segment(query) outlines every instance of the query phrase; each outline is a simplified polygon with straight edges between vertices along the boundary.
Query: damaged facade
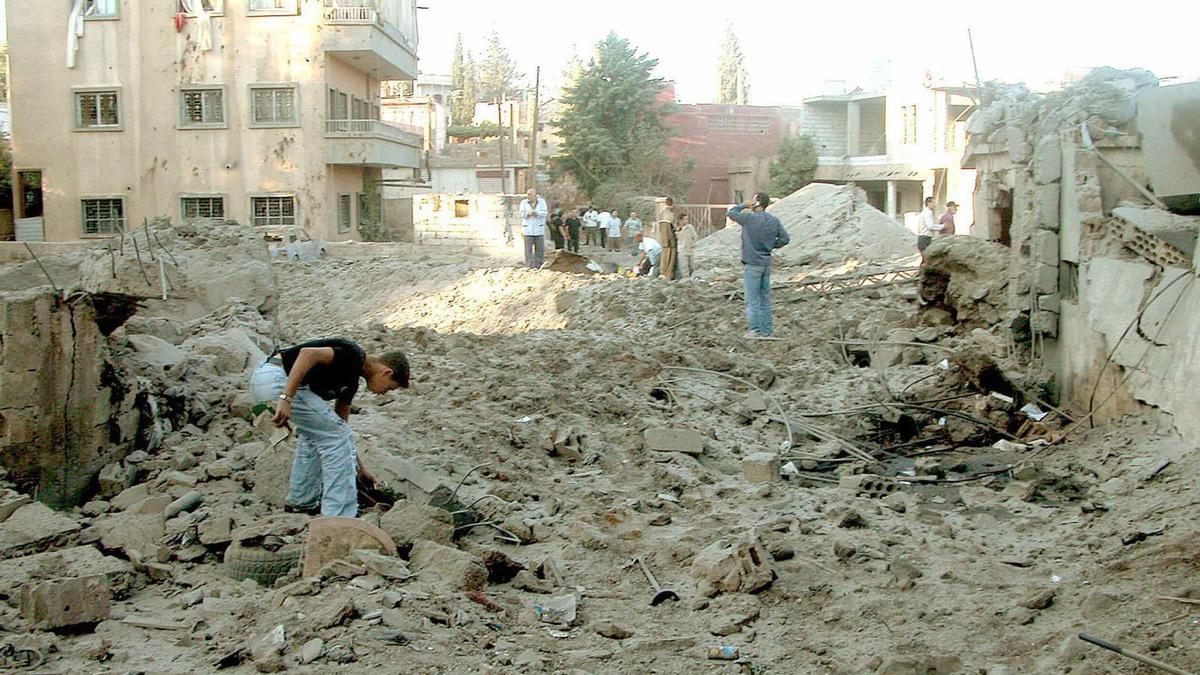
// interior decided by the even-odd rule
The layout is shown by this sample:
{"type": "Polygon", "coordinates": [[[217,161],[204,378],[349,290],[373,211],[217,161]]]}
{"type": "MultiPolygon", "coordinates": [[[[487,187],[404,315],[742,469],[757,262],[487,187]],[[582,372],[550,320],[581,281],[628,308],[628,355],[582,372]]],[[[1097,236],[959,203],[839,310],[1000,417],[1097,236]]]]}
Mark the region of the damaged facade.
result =
{"type": "Polygon", "coordinates": [[[1038,96],[1020,87],[989,87],[985,106],[970,118],[966,165],[977,169],[981,178],[975,198],[975,232],[1012,248],[1009,292],[1015,339],[1052,370],[1064,405],[1106,420],[1148,405],[1170,414],[1182,434],[1193,441],[1200,437],[1194,386],[1200,367],[1200,290],[1195,287],[1194,254],[1200,219],[1183,213],[1196,213],[1200,179],[1194,110],[1200,105],[1200,84],[1161,86],[1150,72],[1099,69],[1061,92],[1038,96]]]}
{"type": "Polygon", "coordinates": [[[380,120],[379,81],[415,78],[417,41],[415,0],[253,0],[233,2],[210,0],[92,2],[78,1],[9,5],[14,183],[27,199],[17,199],[18,239],[58,241],[117,234],[148,218],[224,217],[257,226],[306,228],[312,236],[327,239],[358,239],[362,196],[375,189],[383,168],[412,171],[420,167],[420,134],[380,120]]]}

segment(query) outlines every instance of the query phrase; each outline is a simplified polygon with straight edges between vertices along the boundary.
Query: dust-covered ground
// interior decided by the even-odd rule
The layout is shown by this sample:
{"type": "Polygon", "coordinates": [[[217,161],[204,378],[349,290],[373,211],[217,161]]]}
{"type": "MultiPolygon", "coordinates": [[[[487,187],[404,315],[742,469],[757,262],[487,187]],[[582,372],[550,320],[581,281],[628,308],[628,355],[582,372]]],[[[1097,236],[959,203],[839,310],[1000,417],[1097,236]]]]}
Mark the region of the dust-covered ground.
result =
{"type": "MultiPolygon", "coordinates": [[[[1123,673],[1152,671],[1075,639],[1085,631],[1186,669],[1200,669],[1200,553],[1197,542],[1197,453],[1152,412],[1102,428],[1074,426],[1054,413],[1037,423],[1016,410],[1043,385],[999,329],[937,307],[920,308],[915,282],[816,294],[799,282],[846,269],[781,269],[775,294],[778,341],[746,340],[739,284],[725,277],[675,282],[525,270],[501,259],[413,247],[388,256],[276,264],[279,342],[338,334],[358,341],[369,351],[399,348],[410,354],[414,387],[377,398],[363,391],[352,420],[361,459],[394,488],[414,470],[448,489],[479,523],[455,532],[411,490],[390,518],[377,507],[360,515],[395,537],[413,577],[350,561],[303,578],[297,569],[270,588],[224,576],[221,560],[233,529],[281,513],[279,492],[288,467],[244,419],[219,419],[170,432],[157,454],[140,458],[139,484],[71,513],[102,551],[135,562],[138,578],[104,622],[66,632],[36,631],[17,610],[15,589],[1,614],[3,643],[36,647],[46,660],[37,672],[470,672],[1123,673]],[[144,550],[135,534],[156,507],[193,489],[206,496],[203,507],[164,521],[155,514],[144,550]],[[778,453],[787,479],[758,482],[760,453],[778,453]],[[638,558],[679,598],[655,605],[638,558]],[[653,440],[657,428],[695,431],[671,452],[653,440]],[[738,648],[736,661],[707,658],[718,645],[738,648]],[[877,474],[876,487],[855,486],[855,475],[877,474]],[[574,618],[553,611],[559,601],[575,605],[574,618]],[[1033,445],[1069,431],[1061,445],[1033,445]]],[[[233,321],[236,313],[184,327],[207,335],[233,321]]],[[[232,399],[238,372],[211,384],[232,399]]]]}

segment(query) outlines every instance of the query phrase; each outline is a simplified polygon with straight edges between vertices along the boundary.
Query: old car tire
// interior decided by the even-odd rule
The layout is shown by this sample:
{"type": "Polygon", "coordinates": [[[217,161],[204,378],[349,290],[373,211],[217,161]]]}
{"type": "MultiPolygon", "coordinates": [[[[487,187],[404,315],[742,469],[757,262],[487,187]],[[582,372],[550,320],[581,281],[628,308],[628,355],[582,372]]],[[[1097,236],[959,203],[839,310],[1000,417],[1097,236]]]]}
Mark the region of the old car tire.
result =
{"type": "Polygon", "coordinates": [[[235,580],[252,579],[264,587],[272,587],[277,579],[288,574],[299,562],[302,546],[298,544],[286,545],[276,551],[255,547],[245,547],[234,541],[226,549],[224,557],[224,574],[235,580]]]}

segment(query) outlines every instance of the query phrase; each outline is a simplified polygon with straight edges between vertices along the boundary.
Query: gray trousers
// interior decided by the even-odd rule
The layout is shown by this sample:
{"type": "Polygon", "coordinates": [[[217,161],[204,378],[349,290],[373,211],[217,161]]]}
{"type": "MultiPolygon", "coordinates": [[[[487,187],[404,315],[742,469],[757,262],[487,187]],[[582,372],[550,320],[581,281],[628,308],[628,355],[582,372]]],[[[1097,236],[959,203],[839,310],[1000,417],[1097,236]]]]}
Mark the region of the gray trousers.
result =
{"type": "Polygon", "coordinates": [[[525,263],[528,268],[532,269],[536,269],[540,268],[544,261],[545,238],[544,235],[524,235],[524,245],[525,263]]]}

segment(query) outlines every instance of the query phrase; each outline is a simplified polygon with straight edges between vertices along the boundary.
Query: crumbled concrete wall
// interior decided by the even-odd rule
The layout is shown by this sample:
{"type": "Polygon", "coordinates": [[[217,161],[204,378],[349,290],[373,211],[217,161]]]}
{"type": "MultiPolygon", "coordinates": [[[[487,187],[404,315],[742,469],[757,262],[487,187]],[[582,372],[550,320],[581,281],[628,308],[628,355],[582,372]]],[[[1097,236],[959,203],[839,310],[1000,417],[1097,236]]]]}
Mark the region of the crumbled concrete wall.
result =
{"type": "Polygon", "coordinates": [[[118,381],[108,360],[104,337],[97,322],[96,310],[87,295],[75,295],[64,300],[47,288],[0,295],[0,332],[2,360],[0,364],[0,464],[8,473],[10,479],[48,504],[56,506],[80,504],[101,468],[128,451],[129,442],[137,433],[138,415],[133,405],[136,393],[118,381]]]}
{"type": "Polygon", "coordinates": [[[413,203],[415,241],[419,244],[465,246],[490,249],[519,247],[522,234],[517,208],[524,195],[476,194],[427,194],[414,196],[413,203]]]}

